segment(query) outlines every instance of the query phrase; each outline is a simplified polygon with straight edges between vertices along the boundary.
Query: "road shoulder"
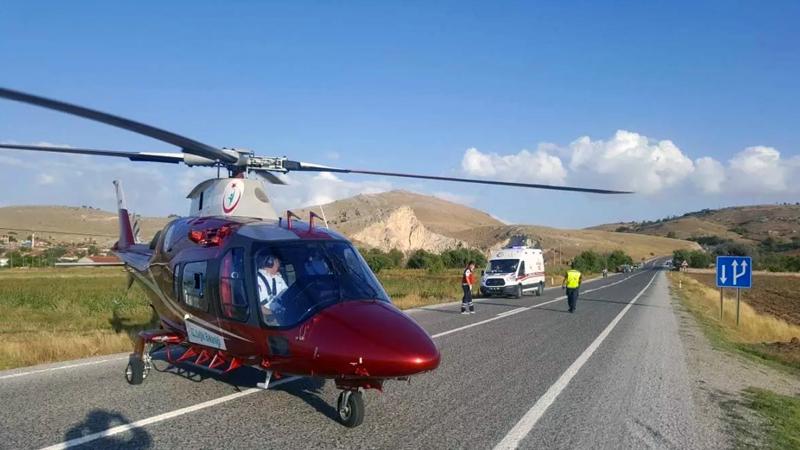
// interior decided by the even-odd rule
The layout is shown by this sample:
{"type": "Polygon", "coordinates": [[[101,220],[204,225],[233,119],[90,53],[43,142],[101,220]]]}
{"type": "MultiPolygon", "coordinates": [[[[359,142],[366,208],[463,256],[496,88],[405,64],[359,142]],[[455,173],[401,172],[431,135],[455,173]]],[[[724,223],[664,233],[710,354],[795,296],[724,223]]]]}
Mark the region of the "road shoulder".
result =
{"type": "Polygon", "coordinates": [[[696,419],[711,436],[713,442],[719,442],[721,448],[750,447],[762,447],[766,442],[766,437],[758,430],[764,430],[764,419],[747,406],[751,401],[748,393],[750,388],[763,389],[783,395],[794,396],[800,395],[800,379],[792,375],[731,352],[715,348],[704,332],[694,315],[688,310],[676,293],[671,291],[671,300],[675,314],[680,324],[680,336],[686,351],[687,364],[692,385],[692,392],[697,414],[696,419]]]}

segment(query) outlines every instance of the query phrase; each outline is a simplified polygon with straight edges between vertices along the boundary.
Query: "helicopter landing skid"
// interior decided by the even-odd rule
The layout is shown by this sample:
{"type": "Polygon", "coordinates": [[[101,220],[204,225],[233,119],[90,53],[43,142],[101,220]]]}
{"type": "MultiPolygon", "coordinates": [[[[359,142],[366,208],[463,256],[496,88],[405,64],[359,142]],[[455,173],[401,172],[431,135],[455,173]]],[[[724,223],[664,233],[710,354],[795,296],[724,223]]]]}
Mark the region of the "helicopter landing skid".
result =
{"type": "Polygon", "coordinates": [[[272,371],[270,370],[265,370],[266,375],[265,377],[265,381],[262,383],[257,383],[256,386],[257,387],[261,389],[266,390],[269,388],[269,384],[272,377],[272,371]]]}

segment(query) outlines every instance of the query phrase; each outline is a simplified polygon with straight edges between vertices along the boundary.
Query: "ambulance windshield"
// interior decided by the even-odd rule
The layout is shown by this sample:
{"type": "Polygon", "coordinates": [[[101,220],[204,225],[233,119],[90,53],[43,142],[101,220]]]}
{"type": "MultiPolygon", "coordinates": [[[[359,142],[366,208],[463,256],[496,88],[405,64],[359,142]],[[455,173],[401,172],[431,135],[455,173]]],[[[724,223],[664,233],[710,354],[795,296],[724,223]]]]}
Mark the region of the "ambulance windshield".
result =
{"type": "Polygon", "coordinates": [[[518,259],[496,259],[489,262],[488,268],[486,272],[491,274],[495,274],[512,273],[516,272],[519,261],[518,259]]]}

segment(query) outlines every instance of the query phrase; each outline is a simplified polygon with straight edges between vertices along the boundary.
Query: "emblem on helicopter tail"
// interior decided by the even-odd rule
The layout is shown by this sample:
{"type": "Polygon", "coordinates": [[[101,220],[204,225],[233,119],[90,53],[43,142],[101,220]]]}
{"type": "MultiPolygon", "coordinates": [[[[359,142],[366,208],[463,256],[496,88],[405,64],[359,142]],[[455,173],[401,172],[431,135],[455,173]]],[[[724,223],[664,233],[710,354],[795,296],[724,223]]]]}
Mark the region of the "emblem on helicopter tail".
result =
{"type": "Polygon", "coordinates": [[[223,199],[222,206],[224,214],[231,214],[237,207],[243,195],[243,183],[239,180],[230,181],[223,192],[223,199]]]}

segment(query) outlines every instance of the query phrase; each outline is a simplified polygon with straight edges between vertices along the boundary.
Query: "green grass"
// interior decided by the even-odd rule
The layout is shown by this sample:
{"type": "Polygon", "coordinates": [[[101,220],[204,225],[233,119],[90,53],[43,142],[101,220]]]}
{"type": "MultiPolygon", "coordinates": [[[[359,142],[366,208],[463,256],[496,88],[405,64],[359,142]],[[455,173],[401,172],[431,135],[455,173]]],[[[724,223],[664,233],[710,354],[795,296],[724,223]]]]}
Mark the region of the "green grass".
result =
{"type": "Polygon", "coordinates": [[[767,448],[774,449],[800,449],[800,398],[780,395],[767,390],[750,388],[745,391],[746,405],[761,416],[764,420],[764,432],[767,448]]]}

